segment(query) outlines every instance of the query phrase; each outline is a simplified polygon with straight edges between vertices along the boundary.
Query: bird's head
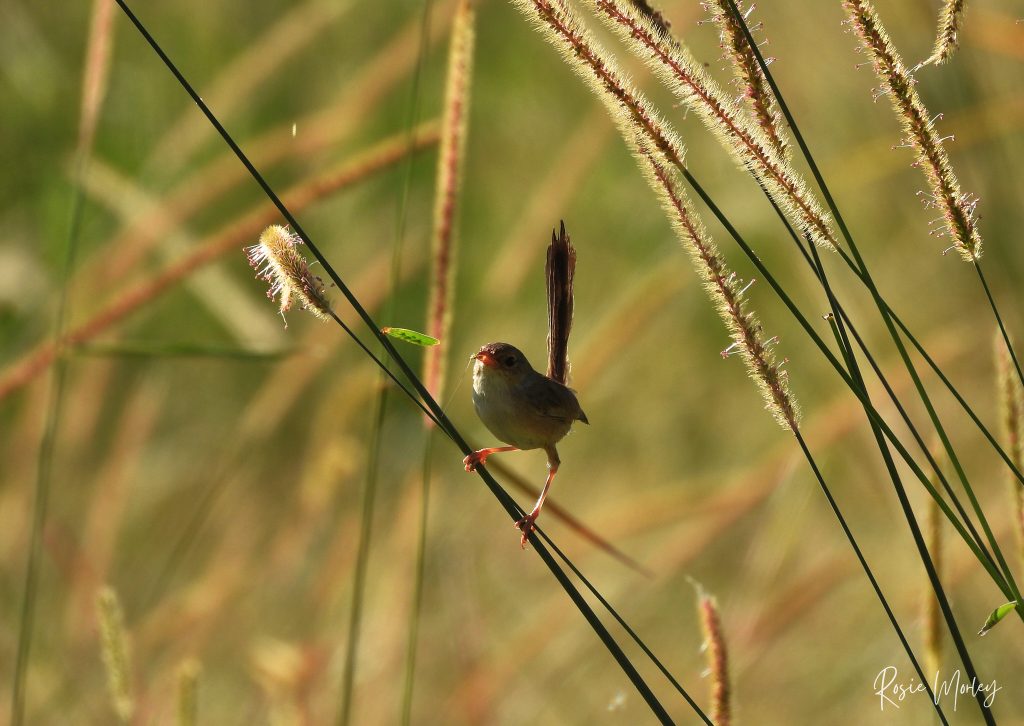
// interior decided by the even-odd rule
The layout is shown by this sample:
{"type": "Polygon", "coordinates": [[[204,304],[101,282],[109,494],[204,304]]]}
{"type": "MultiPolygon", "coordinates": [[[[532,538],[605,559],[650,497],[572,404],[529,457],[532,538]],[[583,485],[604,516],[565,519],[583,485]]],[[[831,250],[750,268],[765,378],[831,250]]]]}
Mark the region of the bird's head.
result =
{"type": "Polygon", "coordinates": [[[513,382],[520,380],[534,370],[522,352],[510,344],[499,342],[483,345],[478,352],[473,356],[476,362],[475,368],[481,375],[494,376],[499,376],[513,382]]]}

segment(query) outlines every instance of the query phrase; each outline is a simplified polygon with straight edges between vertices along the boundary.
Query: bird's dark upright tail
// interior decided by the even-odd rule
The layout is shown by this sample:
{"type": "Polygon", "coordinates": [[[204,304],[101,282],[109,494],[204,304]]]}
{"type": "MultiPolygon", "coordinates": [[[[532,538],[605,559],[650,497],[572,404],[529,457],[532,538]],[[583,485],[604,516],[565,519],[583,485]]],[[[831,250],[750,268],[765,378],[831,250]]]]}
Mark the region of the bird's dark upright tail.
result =
{"type": "Polygon", "coordinates": [[[573,320],[573,283],[576,260],[576,252],[565,229],[564,222],[560,222],[559,234],[552,233],[552,239],[547,251],[546,274],[548,309],[548,357],[547,376],[566,385],[569,371],[568,356],[568,342],[573,320]]]}

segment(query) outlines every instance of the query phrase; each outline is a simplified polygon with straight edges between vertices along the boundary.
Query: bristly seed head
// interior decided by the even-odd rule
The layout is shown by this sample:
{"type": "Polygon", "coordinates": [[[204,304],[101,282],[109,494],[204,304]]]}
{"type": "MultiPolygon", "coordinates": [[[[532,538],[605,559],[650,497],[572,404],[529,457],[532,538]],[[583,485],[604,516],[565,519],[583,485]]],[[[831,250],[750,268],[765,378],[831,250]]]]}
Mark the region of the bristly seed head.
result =
{"type": "Polygon", "coordinates": [[[319,318],[326,319],[332,316],[330,302],[326,296],[323,280],[310,272],[308,263],[295,247],[302,243],[301,238],[282,226],[274,225],[263,230],[258,244],[246,247],[245,251],[250,265],[255,270],[258,278],[270,283],[267,295],[271,300],[280,295],[279,309],[282,316],[290,309],[294,300],[298,298],[303,307],[319,318]]]}

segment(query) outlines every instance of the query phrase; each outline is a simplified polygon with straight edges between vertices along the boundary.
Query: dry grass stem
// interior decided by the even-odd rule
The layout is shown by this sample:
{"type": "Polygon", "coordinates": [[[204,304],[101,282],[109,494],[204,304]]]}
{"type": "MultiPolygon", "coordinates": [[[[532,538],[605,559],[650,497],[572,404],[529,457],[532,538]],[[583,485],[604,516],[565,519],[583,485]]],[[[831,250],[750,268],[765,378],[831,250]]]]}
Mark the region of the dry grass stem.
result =
{"type": "Polygon", "coordinates": [[[959,43],[959,36],[967,0],[945,0],[939,16],[938,29],[935,45],[931,56],[921,63],[919,67],[930,64],[940,65],[946,63],[957,50],[959,43]]]}
{"type": "Polygon", "coordinates": [[[80,153],[92,149],[96,126],[106,92],[109,73],[111,48],[113,37],[115,4],[113,0],[95,0],[93,5],[87,54],[83,75],[83,88],[80,113],[80,124],[78,146],[80,153]]]}
{"type": "Polygon", "coordinates": [[[935,127],[933,118],[924,105],[915,87],[916,82],[892,43],[869,0],[844,0],[850,23],[869,55],[875,72],[882,84],[883,92],[888,95],[905,135],[904,143],[915,150],[915,166],[922,168],[931,190],[925,199],[927,207],[940,209],[943,215],[934,222],[945,226],[933,229],[933,234],[948,236],[952,244],[966,261],[975,261],[981,257],[982,241],[976,225],[976,196],[962,191],[950,163],[944,144],[935,127]]]}
{"type": "Polygon", "coordinates": [[[260,236],[259,243],[245,248],[249,264],[257,273],[258,278],[271,284],[266,295],[272,299],[280,298],[279,308],[282,318],[296,300],[300,301],[303,307],[316,317],[325,320],[330,319],[333,315],[323,281],[311,273],[307,262],[296,248],[303,243],[301,238],[284,227],[273,225],[264,230],[260,236]]]}
{"type": "Polygon", "coordinates": [[[644,58],[682,101],[697,114],[742,167],[750,171],[780,207],[795,223],[800,230],[818,244],[835,248],[835,239],[830,218],[808,191],[801,177],[784,158],[780,156],[762,130],[747,119],[737,106],[681,43],[669,37],[640,13],[616,0],[597,0],[596,5],[600,15],[640,57],[644,58]]]}
{"type": "Polygon", "coordinates": [[[131,720],[134,710],[134,700],[132,696],[129,653],[123,615],[116,593],[109,587],[100,588],[96,598],[97,616],[100,629],[102,657],[106,672],[110,698],[115,712],[122,723],[127,723],[131,720]]]}
{"type": "MultiPolygon", "coordinates": [[[[159,273],[125,291],[84,323],[71,329],[63,338],[63,345],[74,346],[90,341],[171,288],[193,272],[237,249],[238,245],[250,239],[279,217],[278,209],[268,202],[263,202],[227,228],[206,238],[197,249],[166,267],[159,273]]],[[[312,204],[404,158],[410,147],[403,136],[384,142],[374,149],[327,173],[287,191],[281,198],[293,213],[298,213],[312,204]]],[[[51,341],[40,345],[13,364],[0,377],[0,401],[40,375],[55,359],[58,349],[51,341]]],[[[415,152],[437,141],[436,123],[428,122],[420,126],[416,134],[415,152]]]]}
{"type": "Polygon", "coordinates": [[[711,706],[709,716],[716,726],[728,726],[731,722],[731,693],[727,650],[719,610],[715,599],[698,586],[698,609],[704,640],[704,645],[711,682],[711,706]]]}
{"type": "MultiPolygon", "coordinates": [[[[721,46],[732,66],[739,87],[753,117],[776,153],[783,159],[789,151],[783,128],[783,118],[756,58],[746,39],[742,28],[732,11],[728,0],[708,0],[705,4],[720,32],[721,46]]],[[[745,16],[753,10],[753,5],[745,16]]]]}
{"type": "MultiPolygon", "coordinates": [[[[1007,454],[1018,471],[1024,471],[1024,442],[1022,442],[1022,420],[1024,420],[1024,392],[1015,371],[1005,343],[998,329],[994,338],[997,375],[998,397],[1001,413],[1002,433],[1007,454]]],[[[1013,527],[1016,533],[1021,561],[1024,565],[1024,488],[1011,471],[1008,475],[1009,493],[1012,501],[1013,527]]]]}
{"type": "Polygon", "coordinates": [[[438,159],[431,245],[432,255],[430,284],[427,311],[427,334],[443,342],[427,349],[424,356],[424,384],[434,398],[440,401],[444,386],[445,360],[451,323],[453,287],[456,266],[454,245],[457,203],[461,186],[467,128],[474,42],[474,0],[462,0],[458,4],[452,26],[440,146],[438,159]]]}

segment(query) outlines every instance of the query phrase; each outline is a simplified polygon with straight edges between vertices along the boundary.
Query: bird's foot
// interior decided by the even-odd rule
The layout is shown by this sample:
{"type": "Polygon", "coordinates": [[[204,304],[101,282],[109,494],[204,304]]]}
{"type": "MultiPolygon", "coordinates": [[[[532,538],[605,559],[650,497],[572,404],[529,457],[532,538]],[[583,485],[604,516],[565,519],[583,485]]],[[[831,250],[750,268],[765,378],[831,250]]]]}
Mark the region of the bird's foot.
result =
{"type": "Polygon", "coordinates": [[[480,451],[476,451],[465,457],[463,461],[465,471],[470,472],[475,471],[476,467],[485,463],[488,454],[482,450],[480,451]]]}
{"type": "Polygon", "coordinates": [[[535,511],[517,521],[514,526],[521,532],[521,548],[525,550],[530,533],[535,530],[535,522],[539,513],[535,511]]]}

